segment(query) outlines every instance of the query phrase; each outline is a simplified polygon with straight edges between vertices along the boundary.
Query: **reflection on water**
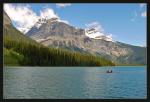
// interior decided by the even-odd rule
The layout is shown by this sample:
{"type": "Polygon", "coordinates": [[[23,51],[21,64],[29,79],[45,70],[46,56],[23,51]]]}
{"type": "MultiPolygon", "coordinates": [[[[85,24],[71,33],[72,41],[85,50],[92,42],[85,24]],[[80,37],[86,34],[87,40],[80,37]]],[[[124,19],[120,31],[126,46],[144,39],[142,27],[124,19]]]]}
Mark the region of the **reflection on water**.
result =
{"type": "Polygon", "coordinates": [[[9,98],[10,99],[16,98],[25,99],[23,98],[33,99],[37,98],[38,99],[46,99],[44,98],[51,99],[84,99],[123,99],[138,99],[143,99],[147,97],[146,94],[147,85],[146,80],[146,66],[145,68],[141,67],[117,67],[111,68],[113,70],[113,73],[106,73],[106,71],[111,67],[101,67],[103,68],[95,67],[26,67],[22,68],[4,68],[4,90],[4,95],[3,95],[5,99],[9,98]]]}

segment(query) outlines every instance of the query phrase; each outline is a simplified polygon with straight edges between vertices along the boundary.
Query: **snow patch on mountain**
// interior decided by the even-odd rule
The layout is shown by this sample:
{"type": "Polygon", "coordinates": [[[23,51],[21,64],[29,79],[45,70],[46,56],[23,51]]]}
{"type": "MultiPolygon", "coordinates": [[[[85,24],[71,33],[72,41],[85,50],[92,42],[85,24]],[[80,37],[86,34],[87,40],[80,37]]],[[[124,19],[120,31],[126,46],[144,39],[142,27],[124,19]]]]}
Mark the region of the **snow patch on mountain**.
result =
{"type": "Polygon", "coordinates": [[[99,39],[109,41],[115,42],[112,37],[112,34],[109,34],[109,35],[105,33],[104,34],[104,30],[101,25],[97,22],[93,22],[89,24],[86,24],[87,29],[86,27],[85,31],[85,35],[90,38],[95,39],[99,39]]]}
{"type": "Polygon", "coordinates": [[[46,19],[42,18],[40,18],[35,24],[34,26],[38,28],[39,29],[42,24],[45,23],[46,23],[46,19]]]}

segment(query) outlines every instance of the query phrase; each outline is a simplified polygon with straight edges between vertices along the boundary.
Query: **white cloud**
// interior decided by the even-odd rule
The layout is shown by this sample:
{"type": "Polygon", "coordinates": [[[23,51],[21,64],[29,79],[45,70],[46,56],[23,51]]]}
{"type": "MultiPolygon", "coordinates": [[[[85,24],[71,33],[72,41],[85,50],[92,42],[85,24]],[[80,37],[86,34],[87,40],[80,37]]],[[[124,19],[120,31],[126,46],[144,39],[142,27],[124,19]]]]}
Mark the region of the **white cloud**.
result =
{"type": "Polygon", "coordinates": [[[20,6],[18,5],[15,6],[11,4],[4,4],[4,9],[6,13],[7,13],[11,20],[15,22],[20,31],[22,30],[21,28],[25,29],[23,30],[29,30],[24,28],[29,28],[33,26],[37,21],[39,17],[37,16],[35,12],[33,12],[29,5],[20,6]]]}
{"type": "Polygon", "coordinates": [[[58,14],[55,14],[54,10],[50,8],[46,8],[46,9],[40,11],[40,16],[41,18],[50,19],[54,17],[60,18],[56,15],[58,14]]]}
{"type": "Polygon", "coordinates": [[[147,16],[146,11],[142,12],[145,9],[146,3],[141,3],[139,4],[139,11],[136,11],[134,12],[134,16],[131,19],[132,22],[134,22],[138,16],[145,17],[147,16]],[[141,12],[142,12],[142,13],[141,12]]]}
{"type": "Polygon", "coordinates": [[[105,33],[103,28],[101,24],[99,22],[93,21],[95,22],[92,22],[88,24],[86,24],[86,26],[87,28],[85,29],[93,28],[97,31],[99,32],[95,32],[97,33],[87,35],[87,34],[85,35],[91,38],[98,39],[103,39],[104,35],[105,36],[105,40],[110,41],[114,41],[112,37],[112,34],[105,33]]]}
{"type": "Polygon", "coordinates": [[[67,24],[68,24],[70,23],[66,20],[59,19],[61,18],[55,13],[53,9],[49,8],[45,8],[44,10],[40,11],[40,18],[50,19],[54,17],[58,18],[59,23],[60,22],[63,22],[67,24]]]}
{"type": "Polygon", "coordinates": [[[141,13],[142,18],[143,17],[147,17],[147,15],[146,11],[145,11],[141,13]]]}
{"type": "Polygon", "coordinates": [[[92,27],[96,28],[94,29],[101,32],[104,32],[104,30],[101,25],[102,24],[98,24],[100,23],[95,21],[93,22],[92,22],[88,24],[86,24],[86,27],[90,28],[92,27]]]}
{"type": "Polygon", "coordinates": [[[31,5],[16,5],[8,4],[4,4],[4,9],[5,11],[13,22],[15,23],[15,27],[20,31],[24,33],[24,34],[29,31],[30,28],[41,18],[50,19],[54,17],[57,17],[58,18],[60,22],[65,22],[63,23],[69,24],[69,22],[65,20],[61,20],[59,16],[55,13],[53,9],[49,8],[44,8],[44,9],[40,11],[40,15],[38,15],[34,12],[30,6],[31,5]]]}
{"type": "Polygon", "coordinates": [[[62,7],[71,6],[71,3],[57,3],[55,4],[59,7],[62,7]]]}

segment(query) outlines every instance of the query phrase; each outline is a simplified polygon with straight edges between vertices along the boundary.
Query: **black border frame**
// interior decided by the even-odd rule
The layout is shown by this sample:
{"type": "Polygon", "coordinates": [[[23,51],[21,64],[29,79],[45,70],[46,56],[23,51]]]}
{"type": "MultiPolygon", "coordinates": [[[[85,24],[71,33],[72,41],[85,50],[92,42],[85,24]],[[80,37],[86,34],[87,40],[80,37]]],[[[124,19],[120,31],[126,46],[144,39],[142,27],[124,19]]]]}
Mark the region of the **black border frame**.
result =
{"type": "Polygon", "coordinates": [[[0,8],[1,6],[0,13],[3,14],[3,3],[147,3],[147,94],[147,99],[74,99],[76,100],[72,99],[3,99],[3,49],[2,51],[3,47],[3,17],[1,14],[0,19],[0,28],[1,26],[0,33],[1,31],[0,38],[0,81],[1,79],[0,85],[1,89],[0,90],[0,101],[3,102],[1,101],[8,102],[6,101],[15,102],[31,102],[29,101],[37,102],[41,102],[45,101],[46,102],[51,101],[58,102],[62,101],[61,102],[67,101],[70,102],[74,101],[75,102],[79,102],[81,101],[86,102],[90,101],[105,102],[150,102],[150,83],[149,85],[150,72],[149,74],[150,69],[148,67],[149,67],[148,58],[149,60],[148,49],[149,49],[148,45],[150,44],[148,40],[149,36],[148,33],[150,33],[150,29],[149,30],[148,28],[150,28],[150,7],[148,6],[150,6],[148,2],[150,0],[81,0],[83,1],[77,0],[45,0],[1,0],[0,3],[0,8]]]}

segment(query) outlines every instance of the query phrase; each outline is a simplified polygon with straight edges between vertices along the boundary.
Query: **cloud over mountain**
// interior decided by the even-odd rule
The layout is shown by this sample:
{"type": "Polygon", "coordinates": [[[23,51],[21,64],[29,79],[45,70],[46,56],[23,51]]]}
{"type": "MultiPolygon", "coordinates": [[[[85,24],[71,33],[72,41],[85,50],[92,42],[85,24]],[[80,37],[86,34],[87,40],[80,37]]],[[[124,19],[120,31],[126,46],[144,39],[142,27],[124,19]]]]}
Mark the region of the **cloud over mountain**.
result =
{"type": "Polygon", "coordinates": [[[93,28],[97,31],[99,31],[94,34],[90,35],[85,35],[91,38],[95,38],[103,36],[105,36],[111,39],[113,39],[112,36],[112,34],[105,33],[103,28],[101,24],[99,22],[93,21],[95,22],[92,22],[88,24],[86,24],[87,30],[89,28],[93,28]]]}
{"type": "Polygon", "coordinates": [[[40,16],[41,18],[50,19],[54,17],[60,18],[58,17],[59,16],[55,14],[54,10],[50,8],[47,8],[40,11],[40,16]]]}
{"type": "Polygon", "coordinates": [[[59,21],[62,22],[69,24],[70,23],[66,20],[64,20],[60,19],[60,17],[56,14],[52,8],[45,8],[41,10],[40,9],[40,13],[38,16],[37,13],[34,12],[30,6],[31,5],[16,5],[8,4],[4,4],[4,9],[5,11],[13,22],[17,29],[24,33],[28,32],[31,27],[40,19],[42,18],[46,19],[50,19],[54,17],[55,17],[59,18],[59,21]]]}
{"type": "Polygon", "coordinates": [[[33,12],[29,5],[23,5],[25,6],[19,5],[15,5],[17,6],[10,4],[4,4],[4,9],[12,21],[14,21],[16,26],[19,30],[26,30],[35,24],[36,21],[37,23],[38,18],[39,18],[34,11],[33,12]]]}

